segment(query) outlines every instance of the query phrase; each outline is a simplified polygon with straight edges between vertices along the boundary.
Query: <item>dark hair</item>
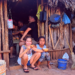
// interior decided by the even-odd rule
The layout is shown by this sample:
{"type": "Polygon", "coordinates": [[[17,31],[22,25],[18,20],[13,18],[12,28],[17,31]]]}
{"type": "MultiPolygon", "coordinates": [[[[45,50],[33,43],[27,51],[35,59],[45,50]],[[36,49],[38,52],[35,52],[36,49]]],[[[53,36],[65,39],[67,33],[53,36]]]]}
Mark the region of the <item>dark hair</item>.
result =
{"type": "Polygon", "coordinates": [[[17,22],[19,22],[23,23],[24,22],[20,20],[17,22]]]}
{"type": "Polygon", "coordinates": [[[40,36],[38,39],[38,42],[42,37],[45,41],[45,37],[44,36],[40,36]]]}
{"type": "Polygon", "coordinates": [[[25,41],[29,38],[31,38],[32,41],[32,37],[31,36],[27,36],[25,39],[25,41]]]}
{"type": "Polygon", "coordinates": [[[32,15],[28,15],[30,16],[36,20],[36,16],[32,15]]]}

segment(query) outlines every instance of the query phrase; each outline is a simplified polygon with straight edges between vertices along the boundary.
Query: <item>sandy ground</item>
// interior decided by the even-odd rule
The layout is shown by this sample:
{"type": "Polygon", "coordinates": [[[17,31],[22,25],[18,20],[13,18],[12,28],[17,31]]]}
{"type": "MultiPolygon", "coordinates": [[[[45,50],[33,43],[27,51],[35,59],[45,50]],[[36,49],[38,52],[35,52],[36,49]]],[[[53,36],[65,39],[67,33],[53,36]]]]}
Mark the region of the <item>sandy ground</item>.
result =
{"type": "Polygon", "coordinates": [[[52,69],[48,69],[46,62],[43,64],[41,64],[41,66],[42,70],[40,70],[36,71],[30,68],[29,69],[30,72],[28,73],[24,73],[22,69],[23,68],[16,70],[7,71],[7,74],[5,75],[75,75],[75,70],[71,70],[69,65],[68,67],[67,65],[67,69],[65,70],[58,69],[56,66],[56,64],[52,65],[51,64],[52,69]]]}

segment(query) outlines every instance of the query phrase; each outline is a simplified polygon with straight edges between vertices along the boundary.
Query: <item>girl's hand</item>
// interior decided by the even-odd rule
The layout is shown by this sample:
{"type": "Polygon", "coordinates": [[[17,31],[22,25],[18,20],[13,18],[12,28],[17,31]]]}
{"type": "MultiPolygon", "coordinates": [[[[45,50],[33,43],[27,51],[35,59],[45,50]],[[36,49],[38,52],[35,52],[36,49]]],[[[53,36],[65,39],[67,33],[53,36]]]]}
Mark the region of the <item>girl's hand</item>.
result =
{"type": "Polygon", "coordinates": [[[30,50],[31,47],[29,47],[31,46],[27,47],[27,50],[30,50]]]}
{"type": "Polygon", "coordinates": [[[34,48],[35,48],[35,45],[32,45],[29,47],[34,48]]]}
{"type": "Polygon", "coordinates": [[[42,51],[44,52],[43,48],[42,51]]]}

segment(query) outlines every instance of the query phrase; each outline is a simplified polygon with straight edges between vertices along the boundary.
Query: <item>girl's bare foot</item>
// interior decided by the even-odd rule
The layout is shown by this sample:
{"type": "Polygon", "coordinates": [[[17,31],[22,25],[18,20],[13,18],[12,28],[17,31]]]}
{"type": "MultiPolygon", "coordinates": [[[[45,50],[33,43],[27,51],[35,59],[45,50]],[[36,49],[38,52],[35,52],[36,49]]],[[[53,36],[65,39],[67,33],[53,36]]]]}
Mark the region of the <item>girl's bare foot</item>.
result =
{"type": "Polygon", "coordinates": [[[42,70],[40,66],[37,66],[39,70],[42,70]]]}
{"type": "Polygon", "coordinates": [[[53,68],[49,65],[47,65],[49,69],[51,69],[53,68]]]}

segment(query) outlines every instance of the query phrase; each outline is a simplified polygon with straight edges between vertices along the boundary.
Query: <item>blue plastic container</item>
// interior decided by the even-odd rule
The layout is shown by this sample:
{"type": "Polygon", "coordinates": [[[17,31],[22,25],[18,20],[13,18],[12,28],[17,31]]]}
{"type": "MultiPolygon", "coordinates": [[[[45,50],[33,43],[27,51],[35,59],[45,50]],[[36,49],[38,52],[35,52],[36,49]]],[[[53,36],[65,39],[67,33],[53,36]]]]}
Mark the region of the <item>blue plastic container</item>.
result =
{"type": "Polygon", "coordinates": [[[63,59],[58,59],[58,68],[64,70],[66,69],[67,65],[67,60],[63,59]]]}

